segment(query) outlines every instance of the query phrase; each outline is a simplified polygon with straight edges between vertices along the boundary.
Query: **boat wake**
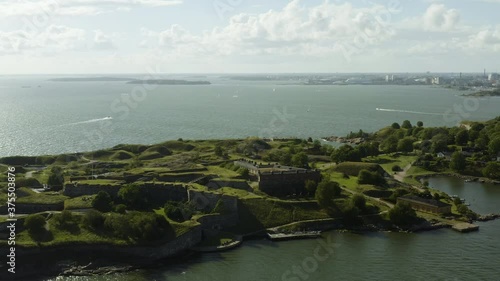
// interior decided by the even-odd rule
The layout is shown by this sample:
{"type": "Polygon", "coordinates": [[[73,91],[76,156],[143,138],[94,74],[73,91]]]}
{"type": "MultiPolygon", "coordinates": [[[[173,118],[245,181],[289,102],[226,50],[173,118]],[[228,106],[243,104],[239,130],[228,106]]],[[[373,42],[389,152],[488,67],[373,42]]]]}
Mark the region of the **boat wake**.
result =
{"type": "Polygon", "coordinates": [[[406,110],[390,109],[380,108],[376,108],[377,111],[394,112],[407,113],[414,114],[431,115],[435,115],[442,116],[446,114],[436,113],[425,112],[413,111],[406,110]]]}
{"type": "Polygon", "coordinates": [[[85,121],[77,122],[64,125],[61,126],[68,126],[84,124],[99,122],[108,120],[112,120],[113,118],[110,116],[107,117],[94,119],[93,119],[85,121]]]}

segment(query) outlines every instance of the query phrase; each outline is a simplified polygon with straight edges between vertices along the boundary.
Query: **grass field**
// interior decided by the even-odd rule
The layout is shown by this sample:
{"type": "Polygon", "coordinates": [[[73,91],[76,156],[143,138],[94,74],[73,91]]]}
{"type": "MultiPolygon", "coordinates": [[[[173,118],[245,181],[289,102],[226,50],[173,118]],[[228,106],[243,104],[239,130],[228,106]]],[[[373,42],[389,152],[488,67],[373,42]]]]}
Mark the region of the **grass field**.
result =
{"type": "Polygon", "coordinates": [[[376,163],[380,165],[387,173],[391,174],[393,173],[392,168],[393,166],[398,165],[402,169],[408,165],[414,162],[417,158],[417,156],[411,155],[403,155],[395,156],[384,154],[386,155],[381,155],[374,157],[368,157],[364,159],[364,161],[372,163],[376,163]]]}

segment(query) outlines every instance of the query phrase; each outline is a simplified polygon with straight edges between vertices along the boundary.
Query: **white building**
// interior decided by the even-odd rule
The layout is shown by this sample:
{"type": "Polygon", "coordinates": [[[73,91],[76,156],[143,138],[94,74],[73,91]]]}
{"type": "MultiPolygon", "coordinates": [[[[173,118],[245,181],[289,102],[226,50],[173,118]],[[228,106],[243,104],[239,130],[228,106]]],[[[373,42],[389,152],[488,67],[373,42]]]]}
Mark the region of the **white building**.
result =
{"type": "Polygon", "coordinates": [[[497,81],[499,78],[499,74],[495,73],[492,73],[488,75],[488,81],[497,81]]]}

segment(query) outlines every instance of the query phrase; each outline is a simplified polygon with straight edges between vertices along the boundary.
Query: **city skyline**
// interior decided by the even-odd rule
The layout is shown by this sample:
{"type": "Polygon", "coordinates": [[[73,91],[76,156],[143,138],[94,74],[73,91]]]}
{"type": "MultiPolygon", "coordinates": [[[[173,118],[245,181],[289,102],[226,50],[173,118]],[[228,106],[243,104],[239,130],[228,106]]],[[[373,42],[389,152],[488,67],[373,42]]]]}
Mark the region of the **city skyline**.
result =
{"type": "Polygon", "coordinates": [[[212,1],[150,0],[109,0],[105,1],[83,0],[45,0],[39,1],[0,2],[0,74],[46,74],[69,73],[80,74],[105,73],[145,73],[154,68],[163,73],[408,73],[481,73],[485,67],[488,73],[496,73],[500,71],[495,63],[500,47],[500,23],[495,14],[500,2],[494,0],[472,1],[439,1],[423,0],[411,2],[387,0],[381,1],[283,1],[268,3],[262,0],[254,1],[216,0],[212,1]]]}

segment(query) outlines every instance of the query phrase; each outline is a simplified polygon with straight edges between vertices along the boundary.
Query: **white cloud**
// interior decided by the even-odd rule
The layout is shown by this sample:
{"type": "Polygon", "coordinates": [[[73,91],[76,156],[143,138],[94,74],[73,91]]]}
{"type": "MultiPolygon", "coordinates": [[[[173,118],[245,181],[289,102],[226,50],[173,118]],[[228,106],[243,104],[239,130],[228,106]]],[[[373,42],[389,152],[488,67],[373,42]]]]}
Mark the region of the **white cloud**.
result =
{"type": "MultiPolygon", "coordinates": [[[[244,13],[231,17],[228,24],[222,27],[217,27],[202,34],[194,34],[178,25],[174,25],[163,31],[157,32],[147,30],[142,33],[157,42],[157,47],[163,50],[163,54],[174,54],[178,57],[198,57],[202,55],[220,56],[275,55],[313,56],[317,57],[340,52],[339,45],[354,46],[360,49],[380,44],[388,40],[394,35],[395,31],[392,25],[390,12],[386,7],[379,5],[363,8],[357,8],[348,3],[340,5],[327,2],[313,7],[303,7],[298,0],[293,0],[281,10],[272,10],[259,14],[252,14],[244,13]]],[[[142,42],[141,46],[150,45],[142,42]]]]}
{"type": "Polygon", "coordinates": [[[93,45],[93,49],[102,50],[112,50],[117,48],[113,41],[112,37],[99,30],[95,30],[94,32],[93,45]]]}
{"type": "Polygon", "coordinates": [[[50,25],[44,31],[37,33],[29,33],[23,30],[19,30],[8,32],[0,32],[0,55],[5,54],[18,54],[23,53],[38,54],[42,53],[47,55],[81,48],[85,45],[85,37],[86,33],[83,29],[71,28],[66,26],[56,25],[50,25]]]}
{"type": "Polygon", "coordinates": [[[500,25],[496,25],[498,26],[485,28],[469,36],[467,41],[466,41],[462,45],[464,49],[482,51],[492,51],[496,52],[500,51],[500,25]]]}
{"type": "Polygon", "coordinates": [[[426,30],[433,31],[449,31],[453,29],[457,25],[460,20],[460,16],[459,12],[455,9],[448,9],[442,4],[431,4],[423,16],[423,26],[426,30]]]}
{"type": "Polygon", "coordinates": [[[118,11],[127,11],[134,7],[138,7],[142,6],[147,7],[159,7],[183,4],[183,0],[101,0],[103,1],[95,0],[24,0],[22,1],[0,1],[0,17],[13,16],[42,16],[47,17],[63,15],[69,16],[90,15],[94,15],[107,12],[118,11]]]}

